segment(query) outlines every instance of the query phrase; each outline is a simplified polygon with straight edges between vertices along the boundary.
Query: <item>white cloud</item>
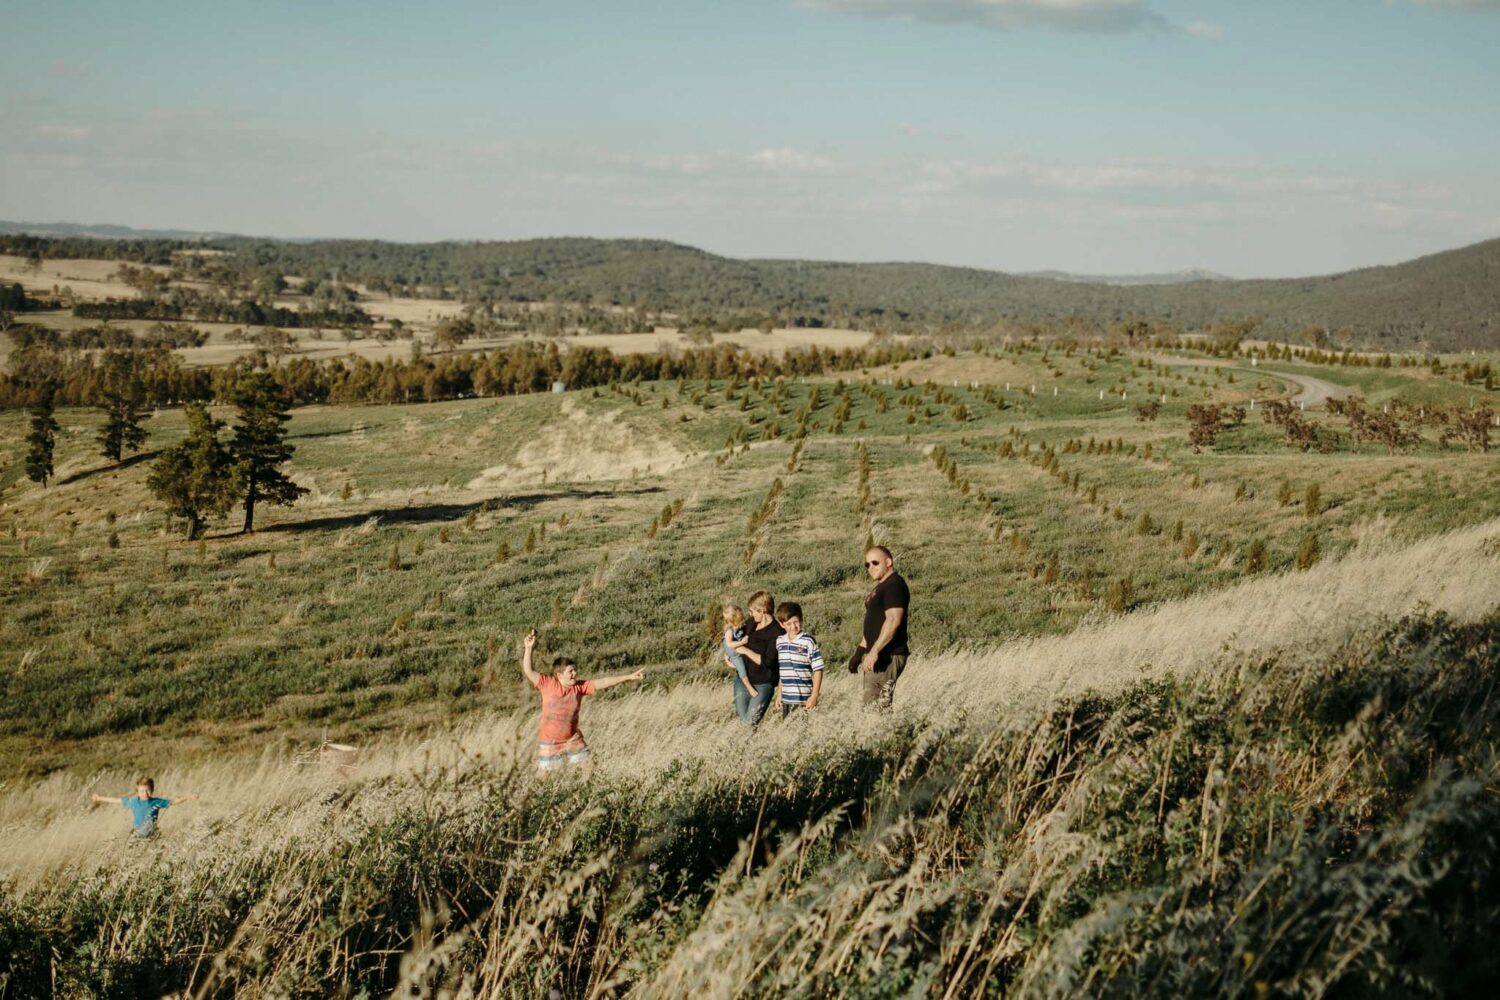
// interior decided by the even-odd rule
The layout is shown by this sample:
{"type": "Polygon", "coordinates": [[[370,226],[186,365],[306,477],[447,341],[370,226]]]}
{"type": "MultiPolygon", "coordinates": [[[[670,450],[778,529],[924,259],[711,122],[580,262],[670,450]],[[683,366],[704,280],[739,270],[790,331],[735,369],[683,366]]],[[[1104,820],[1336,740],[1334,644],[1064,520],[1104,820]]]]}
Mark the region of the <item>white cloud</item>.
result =
{"type": "Polygon", "coordinates": [[[1211,41],[1218,41],[1223,39],[1225,33],[1223,25],[1211,22],[1197,21],[1186,25],[1184,29],[1188,34],[1201,39],[1211,41]]]}
{"type": "Polygon", "coordinates": [[[688,176],[704,176],[718,168],[716,158],[701,154],[687,153],[685,154],[665,154],[649,158],[645,164],[648,170],[660,173],[678,174],[688,176]]]}
{"type": "Polygon", "coordinates": [[[770,173],[789,175],[829,175],[839,172],[840,166],[836,161],[824,155],[797,150],[789,147],[763,149],[751,154],[749,158],[754,165],[770,173]]]}
{"type": "Polygon", "coordinates": [[[91,131],[89,127],[58,124],[38,124],[33,129],[33,135],[42,139],[70,141],[79,141],[88,137],[91,131]]]}
{"type": "Polygon", "coordinates": [[[917,186],[927,193],[949,192],[987,182],[1016,178],[1036,187],[1080,196],[1110,193],[1184,193],[1211,190],[1242,196],[1300,196],[1350,200],[1399,200],[1405,202],[1434,202],[1449,199],[1453,193],[1440,185],[1403,183],[1387,179],[1349,175],[1297,173],[1277,170],[1261,164],[1205,164],[1159,160],[1113,160],[1094,163],[1040,164],[1018,156],[990,161],[931,161],[919,164],[917,186]]]}
{"type": "Polygon", "coordinates": [[[1002,31],[1008,31],[1039,27],[1061,31],[1091,33],[1119,33],[1147,29],[1166,29],[1168,22],[1149,8],[1144,0],[800,0],[803,6],[854,16],[901,18],[941,24],[966,25],[1002,31]]]}

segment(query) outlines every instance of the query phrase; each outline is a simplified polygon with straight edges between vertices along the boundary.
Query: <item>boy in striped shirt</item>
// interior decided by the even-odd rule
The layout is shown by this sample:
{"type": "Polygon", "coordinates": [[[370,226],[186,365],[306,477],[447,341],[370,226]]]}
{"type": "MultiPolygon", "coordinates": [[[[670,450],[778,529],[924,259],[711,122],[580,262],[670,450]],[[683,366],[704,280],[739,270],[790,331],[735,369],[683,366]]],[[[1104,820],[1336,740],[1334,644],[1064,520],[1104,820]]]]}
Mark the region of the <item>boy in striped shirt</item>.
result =
{"type": "Polygon", "coordinates": [[[785,631],[777,640],[777,659],[779,667],[780,697],[783,719],[795,709],[813,710],[817,707],[823,679],[824,664],[821,651],[814,637],[803,630],[801,605],[793,602],[784,602],[776,608],[775,617],[785,631]]]}

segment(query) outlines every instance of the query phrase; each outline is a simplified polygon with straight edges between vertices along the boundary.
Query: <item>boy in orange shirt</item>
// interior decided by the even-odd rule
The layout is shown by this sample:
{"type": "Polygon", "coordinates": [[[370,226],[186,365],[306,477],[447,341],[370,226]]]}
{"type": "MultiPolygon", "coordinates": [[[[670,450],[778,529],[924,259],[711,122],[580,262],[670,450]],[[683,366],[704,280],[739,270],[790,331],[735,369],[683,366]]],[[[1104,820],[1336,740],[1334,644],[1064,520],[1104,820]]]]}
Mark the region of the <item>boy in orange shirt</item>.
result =
{"type": "Polygon", "coordinates": [[[553,675],[541,674],[533,668],[533,656],[537,635],[533,628],[523,640],[522,673],[541,695],[542,707],[538,738],[539,744],[538,769],[543,775],[566,766],[579,765],[586,777],[591,771],[591,752],[577,726],[583,697],[628,681],[640,681],[643,677],[643,671],[586,681],[577,682],[577,665],[570,659],[560,656],[553,661],[553,675]]]}

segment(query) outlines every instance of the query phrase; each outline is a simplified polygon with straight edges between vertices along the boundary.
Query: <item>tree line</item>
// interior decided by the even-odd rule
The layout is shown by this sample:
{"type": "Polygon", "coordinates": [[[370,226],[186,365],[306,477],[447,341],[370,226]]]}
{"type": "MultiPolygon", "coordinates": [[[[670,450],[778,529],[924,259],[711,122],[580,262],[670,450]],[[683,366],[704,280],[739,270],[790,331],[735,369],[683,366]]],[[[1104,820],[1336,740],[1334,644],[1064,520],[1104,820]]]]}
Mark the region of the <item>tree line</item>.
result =
{"type": "MultiPolygon", "coordinates": [[[[162,450],[151,466],[146,485],[172,516],[184,520],[187,540],[198,539],[211,519],[224,516],[237,503],[244,507],[243,532],[252,532],[257,504],[289,505],[308,491],[292,482],[280,468],[292,457],[295,448],[285,441],[285,424],[290,418],[290,398],[268,370],[249,372],[237,382],[229,399],[236,409],[237,422],[229,439],[220,439],[225,423],[212,417],[203,402],[188,402],[186,409],[188,432],[183,441],[162,450]]],[[[113,372],[105,380],[97,404],[106,417],[96,437],[103,456],[118,464],[127,453],[140,450],[148,439],[139,384],[126,373],[113,372]]],[[[55,390],[44,384],[29,409],[25,474],[45,488],[54,475],[54,451],[59,425],[55,416],[55,390]]]]}
{"type": "Polygon", "coordinates": [[[795,377],[898,363],[932,355],[932,346],[910,342],[841,349],[812,347],[789,350],[779,357],[743,351],[729,345],[656,353],[614,354],[603,348],[579,347],[563,350],[556,344],[525,341],[475,353],[388,360],[291,358],[273,366],[264,358],[241,359],[228,365],[205,368],[186,367],[177,356],[162,348],[105,351],[99,355],[39,348],[35,345],[13,352],[8,373],[0,374],[0,408],[27,406],[48,392],[58,405],[93,406],[101,398],[109,378],[129,377],[139,383],[144,406],[172,406],[195,402],[217,403],[231,398],[240,380],[261,369],[286,392],[292,404],[416,403],[547,391],[556,381],[575,389],[620,382],[687,379],[795,377]]]}

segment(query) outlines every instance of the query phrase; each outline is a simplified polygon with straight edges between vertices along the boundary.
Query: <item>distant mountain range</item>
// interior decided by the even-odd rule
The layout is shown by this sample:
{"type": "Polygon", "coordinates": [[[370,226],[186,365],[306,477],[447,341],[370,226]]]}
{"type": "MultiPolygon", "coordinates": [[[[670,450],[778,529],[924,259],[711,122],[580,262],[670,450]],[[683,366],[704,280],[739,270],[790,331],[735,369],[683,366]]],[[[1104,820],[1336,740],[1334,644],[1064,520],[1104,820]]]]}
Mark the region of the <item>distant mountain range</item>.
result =
{"type": "Polygon", "coordinates": [[[1211,271],[1199,269],[1190,269],[1165,273],[1113,275],[1082,274],[1053,270],[1022,272],[1021,277],[1043,278],[1067,282],[1123,286],[1146,285],[1170,285],[1198,281],[1213,281],[1234,280],[1227,276],[1211,271]]]}
{"type": "Polygon", "coordinates": [[[1191,330],[1226,320],[1258,319],[1264,334],[1290,337],[1312,324],[1350,332],[1349,343],[1374,349],[1500,349],[1500,238],[1398,264],[1305,278],[1236,280],[1204,272],[1128,276],[1024,275],[918,263],[868,263],[730,258],[662,240],[566,238],[497,242],[395,243],[371,240],[280,240],[198,233],[168,237],[112,226],[49,227],[0,222],[0,251],[34,247],[48,257],[101,257],[168,262],[176,249],[207,245],[239,258],[246,268],[443,289],[466,300],[561,301],[619,304],[714,317],[733,313],[766,315],[785,322],[819,322],[914,330],[1014,321],[1074,319],[1099,325],[1140,317],[1191,330]]]}
{"type": "Polygon", "coordinates": [[[49,236],[107,239],[205,241],[229,237],[236,234],[177,230],[170,229],[162,230],[135,229],[127,226],[104,224],[48,223],[25,223],[0,220],[0,234],[31,234],[49,236]]]}

